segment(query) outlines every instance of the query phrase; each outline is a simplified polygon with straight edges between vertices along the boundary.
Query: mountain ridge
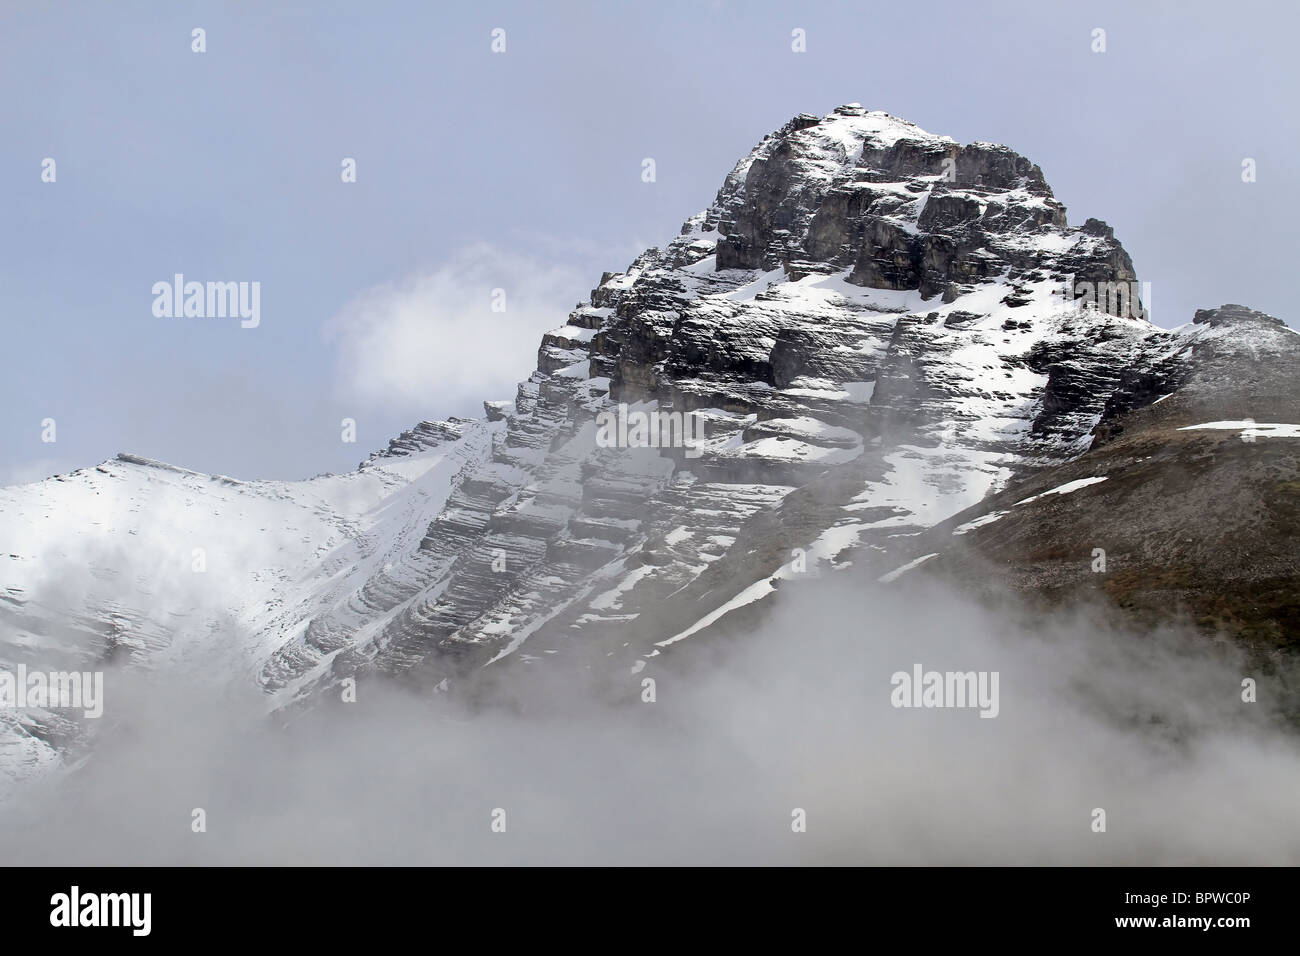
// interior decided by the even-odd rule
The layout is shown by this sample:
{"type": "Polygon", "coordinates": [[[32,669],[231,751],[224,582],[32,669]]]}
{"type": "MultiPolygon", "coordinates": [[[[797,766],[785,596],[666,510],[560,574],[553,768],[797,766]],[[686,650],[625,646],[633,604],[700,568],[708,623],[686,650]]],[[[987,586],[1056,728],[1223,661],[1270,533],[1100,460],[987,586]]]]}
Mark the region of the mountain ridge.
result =
{"type": "MultiPolygon", "coordinates": [[[[1135,267],[1109,226],[1095,218],[1073,228],[1037,166],[1007,147],[934,136],[905,121],[851,104],[822,117],[801,114],[765,138],[732,168],[714,198],[662,249],[647,249],[622,272],[608,272],[562,325],[542,335],[535,369],[509,402],[485,401],[485,418],[419,422],[348,473],[294,482],[235,481],[129,455],[21,490],[0,488],[0,526],[15,545],[0,577],[0,661],[101,659],[112,650],[143,666],[188,661],[261,686],[272,709],[315,700],[347,678],[390,676],[425,691],[474,684],[481,673],[607,659],[610,674],[637,673],[786,582],[852,568],[874,579],[916,559],[914,545],[1019,484],[1123,441],[1142,411],[1168,395],[1227,389],[1213,407],[1233,406],[1224,370],[1243,381],[1243,361],[1276,368],[1246,390],[1286,381],[1294,358],[1293,329],[1242,306],[1200,311],[1180,330],[1158,329],[1143,316],[1135,267]],[[601,446],[596,416],[619,406],[641,413],[689,413],[706,429],[700,449],[601,446]]],[[[22,766],[45,765],[48,733],[36,718],[10,735],[22,766]]],[[[1001,530],[972,529],[971,543],[1001,530]]]]}

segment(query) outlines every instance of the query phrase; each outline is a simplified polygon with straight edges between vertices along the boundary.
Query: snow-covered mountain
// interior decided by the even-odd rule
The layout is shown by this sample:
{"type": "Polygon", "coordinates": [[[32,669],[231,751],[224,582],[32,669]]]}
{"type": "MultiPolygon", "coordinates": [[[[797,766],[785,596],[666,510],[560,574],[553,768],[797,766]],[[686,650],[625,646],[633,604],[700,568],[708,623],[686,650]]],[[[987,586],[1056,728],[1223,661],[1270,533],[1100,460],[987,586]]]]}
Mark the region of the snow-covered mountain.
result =
{"type": "MultiPolygon", "coordinates": [[[[922,536],[1012,485],[1054,471],[1122,431],[1125,418],[1186,387],[1231,344],[1264,365],[1294,362],[1296,334],[1272,318],[1229,306],[1173,332],[1143,318],[1135,269],[1110,228],[1096,219],[1071,227],[1037,166],[1002,145],[960,145],[894,117],[850,104],[824,117],[801,115],[766,138],[728,174],[714,201],[662,249],[648,249],[623,272],[605,274],[588,299],[542,339],[536,368],[509,402],[486,402],[486,419],[422,423],[349,474],[294,482],[237,481],[128,456],[36,484],[0,489],[0,666],[82,667],[107,660],[189,667],[265,688],[268,709],[308,700],[347,677],[389,675],[434,693],[494,672],[526,681],[529,668],[604,665],[613,673],[639,672],[787,582],[853,566],[886,577],[916,563],[922,536]],[[689,412],[705,429],[693,447],[608,447],[599,416],[623,405],[625,413],[689,412]]],[[[55,714],[0,714],[0,769],[13,778],[55,763],[79,729],[55,714]]]]}
{"type": "MultiPolygon", "coordinates": [[[[466,420],[418,426],[350,474],[297,482],[249,481],[206,475],[125,454],[103,464],[33,484],[0,489],[0,538],[5,542],[3,588],[0,592],[0,667],[77,671],[110,663],[186,668],[217,681],[257,681],[269,658],[319,614],[331,610],[385,573],[421,580],[430,569],[421,564],[420,542],[462,472],[488,460],[496,425],[466,420]]],[[[78,738],[78,729],[62,712],[0,711],[0,766],[15,777],[58,761],[60,743],[78,738]]]]}

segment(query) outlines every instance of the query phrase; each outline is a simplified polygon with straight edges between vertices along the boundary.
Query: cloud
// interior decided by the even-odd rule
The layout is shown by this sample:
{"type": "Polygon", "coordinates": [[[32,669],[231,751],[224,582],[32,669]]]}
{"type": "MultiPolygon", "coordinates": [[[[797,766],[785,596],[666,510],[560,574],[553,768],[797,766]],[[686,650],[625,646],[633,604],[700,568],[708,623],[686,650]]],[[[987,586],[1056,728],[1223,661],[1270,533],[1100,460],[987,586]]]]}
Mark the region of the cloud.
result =
{"type": "Polygon", "coordinates": [[[563,324],[568,313],[594,284],[591,276],[549,254],[558,249],[554,243],[537,242],[538,255],[516,252],[486,243],[473,244],[434,270],[369,290],[352,301],[326,323],[326,338],[337,346],[339,361],[338,389],[344,399],[358,402],[364,408],[431,418],[469,402],[514,398],[515,385],[534,368],[541,333],[563,324]],[[494,311],[494,303],[504,303],[504,311],[494,311]]]}
{"type": "Polygon", "coordinates": [[[0,813],[0,842],[13,864],[245,863],[1144,864],[1294,864],[1300,860],[1300,828],[1294,810],[1300,767],[1296,738],[1277,722],[1276,688],[1261,681],[1260,704],[1243,704],[1238,692],[1248,665],[1235,650],[1170,629],[1138,636],[1090,613],[989,609],[935,586],[876,587],[849,577],[782,589],[757,627],[726,635],[696,635],[634,676],[590,647],[590,661],[606,660],[604,693],[591,694],[594,668],[534,667],[504,675],[489,706],[461,706],[455,697],[412,695],[373,675],[359,681],[357,703],[317,708],[275,731],[261,718],[265,704],[251,687],[221,687],[173,668],[116,672],[106,683],[106,710],[93,756],[76,770],[27,782],[0,813]],[[989,721],[972,710],[899,710],[891,705],[890,675],[919,663],[928,668],[999,671],[1001,712],[989,721]],[[640,681],[657,680],[657,702],[642,703],[640,681]],[[807,833],[791,832],[794,808],[807,811],[807,833]],[[195,807],[206,810],[207,833],[189,828],[195,807]],[[506,833],[490,829],[496,809],[507,811],[506,833]],[[1108,814],[1104,834],[1091,828],[1097,807],[1108,814]]]}

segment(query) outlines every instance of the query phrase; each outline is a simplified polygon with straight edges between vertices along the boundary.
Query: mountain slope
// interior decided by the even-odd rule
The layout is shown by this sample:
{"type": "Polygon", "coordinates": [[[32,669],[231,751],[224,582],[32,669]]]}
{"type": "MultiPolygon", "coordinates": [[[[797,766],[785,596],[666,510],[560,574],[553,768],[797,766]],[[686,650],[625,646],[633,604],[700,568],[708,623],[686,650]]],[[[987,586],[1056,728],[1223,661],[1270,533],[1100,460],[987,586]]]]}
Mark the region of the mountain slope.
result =
{"type": "MultiPolygon", "coordinates": [[[[465,468],[486,459],[495,425],[462,421],[419,426],[351,474],[293,482],[247,481],[204,475],[130,455],[31,485],[0,488],[0,563],[0,669],[92,670],[124,665],[182,668],[215,681],[253,682],[271,654],[310,631],[314,616],[379,580],[419,579],[429,572],[419,542],[465,468]]],[[[60,748],[79,741],[85,730],[61,712],[0,710],[0,767],[13,778],[57,762],[60,748]]]]}
{"type": "Polygon", "coordinates": [[[1163,384],[1178,390],[1161,391],[1150,377],[1117,394],[1099,426],[1091,450],[1073,461],[1022,482],[915,540],[916,554],[937,552],[924,570],[959,582],[965,590],[988,594],[992,585],[1056,604],[1099,594],[1124,611],[1128,620],[1150,626],[1184,616],[1211,633],[1227,636],[1262,653],[1300,650],[1300,383],[1300,336],[1272,317],[1234,304],[1196,314],[1194,323],[1171,336],[1177,346],[1159,365],[1163,384]],[[1106,552],[1099,563],[1093,549],[1106,552]]]}
{"type": "MultiPolygon", "coordinates": [[[[312,699],[348,676],[393,675],[418,688],[491,693],[492,681],[522,679],[547,662],[626,675],[773,592],[779,583],[852,565],[882,573],[915,561],[952,516],[968,516],[1010,485],[1031,491],[1093,465],[1078,456],[1118,455],[1140,438],[1152,401],[1168,394],[1209,407],[1270,413],[1257,399],[1268,383],[1239,375],[1243,355],[1281,381],[1291,373],[1294,332],[1223,308],[1181,331],[1161,331],[1143,317],[1132,261],[1102,221],[1072,227],[1036,165],[1001,145],[958,143],[853,104],[823,117],[799,116],[764,140],[728,174],[714,201],[662,249],[648,249],[623,272],[610,274],[539,346],[537,366],[510,402],[487,402],[485,421],[424,422],[351,474],[293,483],[232,481],[123,456],[96,469],[0,492],[0,533],[9,556],[0,563],[0,665],[87,666],[125,652],[135,665],[183,664],[262,685],[270,708],[312,699]],[[605,412],[691,415],[705,433],[693,446],[636,447],[604,440],[600,416],[605,412]],[[1224,382],[1237,382],[1251,400],[1229,401],[1224,382]],[[194,548],[205,549],[206,571],[193,572],[194,548]]],[[[2,716],[0,763],[27,773],[77,734],[50,715],[2,716]]],[[[1267,421],[1296,421],[1289,405],[1267,421]]]]}
{"type": "Polygon", "coordinates": [[[535,374],[522,385],[475,501],[452,502],[453,514],[473,515],[484,531],[452,569],[398,614],[377,638],[338,656],[334,678],[368,666],[434,683],[508,654],[635,653],[714,610],[790,560],[794,547],[828,558],[852,543],[923,528],[977,501],[1029,463],[1057,461],[1082,449],[1130,354],[1158,331],[1143,319],[1084,309],[1065,292],[1081,281],[1127,283],[1135,279],[1130,261],[1103,223],[1072,229],[1036,167],[1006,148],[982,144],[963,147],[892,117],[850,106],[823,118],[799,117],[764,141],[728,175],[715,201],[663,250],[648,250],[624,273],[608,274],[564,326],[544,337],[535,374]],[[595,415],[615,402],[700,416],[709,436],[696,451],[598,448],[595,415]],[[505,572],[490,570],[501,553],[509,556],[505,572]]]}

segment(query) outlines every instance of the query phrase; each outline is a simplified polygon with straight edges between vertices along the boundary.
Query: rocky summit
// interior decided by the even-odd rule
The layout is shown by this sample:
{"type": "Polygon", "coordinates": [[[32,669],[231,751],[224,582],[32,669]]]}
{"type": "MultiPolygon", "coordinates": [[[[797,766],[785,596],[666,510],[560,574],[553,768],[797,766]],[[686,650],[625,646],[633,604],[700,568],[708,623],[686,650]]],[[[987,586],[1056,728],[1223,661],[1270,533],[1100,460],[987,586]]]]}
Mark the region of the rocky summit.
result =
{"type": "MultiPolygon", "coordinates": [[[[227,668],[233,679],[261,685],[271,708],[309,700],[348,677],[389,675],[421,690],[490,693],[494,682],[546,668],[633,674],[760,609],[780,587],[840,571],[893,581],[926,563],[977,589],[982,568],[1001,567],[1017,588],[1040,595],[1090,587],[1149,617],[1175,592],[1202,624],[1244,639],[1285,643],[1269,621],[1296,601],[1300,571],[1284,534],[1265,564],[1250,564],[1221,537],[1294,527],[1300,485],[1295,448],[1297,334],[1278,320],[1235,304],[1198,312],[1184,328],[1164,331],[1145,319],[1138,273],[1110,227],[1095,219],[1073,227],[1037,165],[1003,145],[959,143],[854,103],[823,117],[801,114],[765,138],[728,173],[711,205],[684,222],[679,235],[610,274],[540,344],[536,366],[511,401],[486,401],[484,419],[422,422],[349,474],[297,482],[235,481],[129,456],[33,485],[0,489],[0,658],[5,664],[78,665],[110,656],[227,668]],[[675,416],[699,426],[693,443],[609,440],[601,419],[614,411],[653,422],[675,416]],[[1244,593],[1266,595],[1268,613],[1204,601],[1208,575],[1231,573],[1244,593]],[[1248,473],[1266,505],[1213,490],[1248,473]],[[1209,503],[1225,512],[1220,526],[1192,520],[1209,503]],[[1111,576],[1092,570],[1094,548],[1109,549],[1111,576]],[[59,563],[77,534],[79,564],[59,563]],[[1147,498],[1186,493],[1176,509],[1147,498]]],[[[30,714],[2,726],[8,772],[17,776],[55,761],[70,728],[30,714]]]]}

